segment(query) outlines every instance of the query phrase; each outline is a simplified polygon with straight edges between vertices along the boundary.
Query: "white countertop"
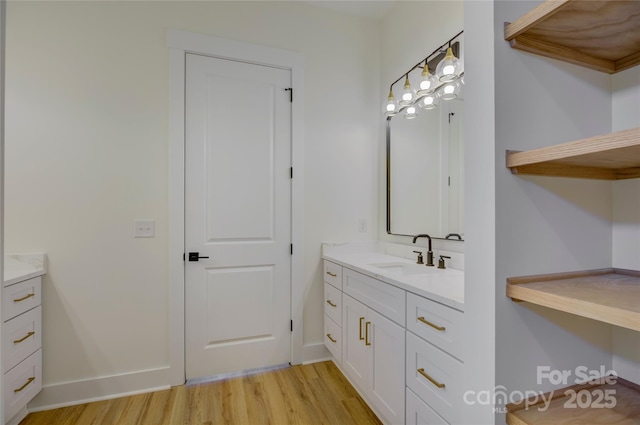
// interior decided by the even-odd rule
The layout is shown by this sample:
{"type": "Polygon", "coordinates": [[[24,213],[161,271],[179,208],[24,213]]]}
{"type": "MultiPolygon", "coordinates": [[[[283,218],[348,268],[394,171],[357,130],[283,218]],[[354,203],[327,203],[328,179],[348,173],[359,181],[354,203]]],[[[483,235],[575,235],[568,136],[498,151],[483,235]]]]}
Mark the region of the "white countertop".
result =
{"type": "Polygon", "coordinates": [[[43,275],[46,273],[46,255],[42,253],[35,254],[6,254],[4,257],[4,278],[3,283],[5,287],[31,278],[43,275]]]}
{"type": "MultiPolygon", "coordinates": [[[[393,273],[385,273],[385,270],[371,264],[392,263],[415,265],[415,261],[402,257],[387,254],[380,244],[373,243],[333,244],[323,244],[323,258],[327,260],[364,274],[410,292],[430,299],[464,312],[464,271],[449,268],[442,270],[430,266],[427,274],[413,274],[405,275],[393,273]]],[[[434,261],[437,265],[438,257],[434,255],[434,261]]]]}

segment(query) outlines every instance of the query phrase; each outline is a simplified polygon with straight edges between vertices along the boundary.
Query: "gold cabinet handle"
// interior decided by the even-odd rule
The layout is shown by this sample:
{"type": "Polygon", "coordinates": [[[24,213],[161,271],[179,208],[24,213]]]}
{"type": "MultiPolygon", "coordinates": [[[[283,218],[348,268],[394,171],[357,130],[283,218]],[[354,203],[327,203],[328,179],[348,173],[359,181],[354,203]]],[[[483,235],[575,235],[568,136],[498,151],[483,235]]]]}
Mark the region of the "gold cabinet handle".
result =
{"type": "Polygon", "coordinates": [[[439,331],[444,331],[446,328],[442,326],[439,326],[429,321],[428,321],[423,317],[418,317],[417,320],[439,331]]]}
{"type": "Polygon", "coordinates": [[[365,324],[365,345],[370,347],[371,343],[369,340],[369,327],[371,323],[372,322],[368,321],[365,324]]]}
{"type": "Polygon", "coordinates": [[[18,393],[25,389],[29,384],[35,380],[35,377],[30,377],[25,384],[23,384],[20,388],[16,389],[13,390],[14,393],[18,393]]]}
{"type": "Polygon", "coordinates": [[[332,273],[329,271],[325,272],[329,275],[333,277],[337,277],[337,274],[332,273]]]}
{"type": "Polygon", "coordinates": [[[325,301],[332,307],[337,307],[337,305],[331,302],[333,301],[330,300],[325,301]]]}
{"type": "Polygon", "coordinates": [[[21,298],[15,299],[14,298],[13,302],[20,302],[35,296],[35,293],[31,293],[21,298]]]}
{"type": "Polygon", "coordinates": [[[24,341],[35,334],[35,332],[31,331],[25,335],[25,336],[20,339],[16,340],[13,341],[14,344],[18,344],[24,341]]]}
{"type": "Polygon", "coordinates": [[[362,333],[362,324],[364,319],[365,319],[364,317],[360,317],[359,320],[359,340],[364,340],[363,334],[362,333]]]}
{"type": "Polygon", "coordinates": [[[445,388],[445,384],[444,383],[440,383],[428,375],[424,370],[424,368],[421,368],[416,371],[419,373],[428,380],[434,385],[439,388],[445,388]]]}
{"type": "Polygon", "coordinates": [[[326,335],[331,342],[335,343],[338,341],[334,339],[333,339],[331,335],[332,334],[326,334],[326,335]]]}

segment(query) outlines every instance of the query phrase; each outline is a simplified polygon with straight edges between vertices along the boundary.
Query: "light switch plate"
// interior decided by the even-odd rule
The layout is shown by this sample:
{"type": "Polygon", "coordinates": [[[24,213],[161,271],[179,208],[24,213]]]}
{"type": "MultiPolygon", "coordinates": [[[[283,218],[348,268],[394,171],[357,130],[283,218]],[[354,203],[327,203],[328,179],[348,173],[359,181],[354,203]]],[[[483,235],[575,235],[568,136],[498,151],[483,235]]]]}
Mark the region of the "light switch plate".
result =
{"type": "Polygon", "coordinates": [[[155,220],[145,220],[136,219],[134,222],[134,238],[151,238],[155,237],[155,220]]]}

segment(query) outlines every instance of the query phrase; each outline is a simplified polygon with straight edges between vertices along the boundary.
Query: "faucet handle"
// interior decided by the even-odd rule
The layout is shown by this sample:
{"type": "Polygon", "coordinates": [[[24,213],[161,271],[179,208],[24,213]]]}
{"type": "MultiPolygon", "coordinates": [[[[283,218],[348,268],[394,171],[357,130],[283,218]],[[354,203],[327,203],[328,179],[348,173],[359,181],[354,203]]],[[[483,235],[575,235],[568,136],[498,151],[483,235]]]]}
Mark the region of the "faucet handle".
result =
{"type": "Polygon", "coordinates": [[[417,260],[417,264],[424,264],[423,259],[423,255],[421,251],[413,251],[413,252],[418,254],[417,260]]]}
{"type": "Polygon", "coordinates": [[[440,257],[438,263],[438,269],[446,269],[445,262],[445,258],[448,259],[452,258],[449,256],[440,255],[440,257]]]}

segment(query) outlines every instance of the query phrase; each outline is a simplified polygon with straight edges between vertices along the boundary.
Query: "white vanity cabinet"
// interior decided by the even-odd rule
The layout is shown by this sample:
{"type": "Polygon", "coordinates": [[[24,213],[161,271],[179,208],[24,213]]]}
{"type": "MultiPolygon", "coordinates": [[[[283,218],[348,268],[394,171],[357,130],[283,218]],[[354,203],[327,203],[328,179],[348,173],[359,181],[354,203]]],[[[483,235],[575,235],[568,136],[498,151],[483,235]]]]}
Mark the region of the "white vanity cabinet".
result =
{"type": "MultiPolygon", "coordinates": [[[[325,259],[324,263],[325,307],[325,344],[333,356],[334,361],[384,424],[459,424],[463,401],[462,325],[463,311],[414,293],[430,294],[410,285],[393,285],[394,280],[375,273],[367,274],[349,268],[349,262],[345,262],[344,267],[325,259]]],[[[367,272],[366,268],[354,265],[354,269],[367,272]]]]}
{"type": "Polygon", "coordinates": [[[15,416],[25,408],[27,404],[42,388],[41,319],[41,277],[36,277],[2,287],[2,308],[3,324],[2,355],[4,379],[3,383],[4,389],[4,423],[8,423],[15,416]]]}
{"type": "Polygon", "coordinates": [[[324,271],[325,345],[331,353],[335,362],[382,421],[388,424],[404,424],[404,393],[405,331],[404,327],[405,313],[405,291],[328,261],[324,261],[324,271]],[[392,316],[393,320],[384,315],[392,316]]]}

